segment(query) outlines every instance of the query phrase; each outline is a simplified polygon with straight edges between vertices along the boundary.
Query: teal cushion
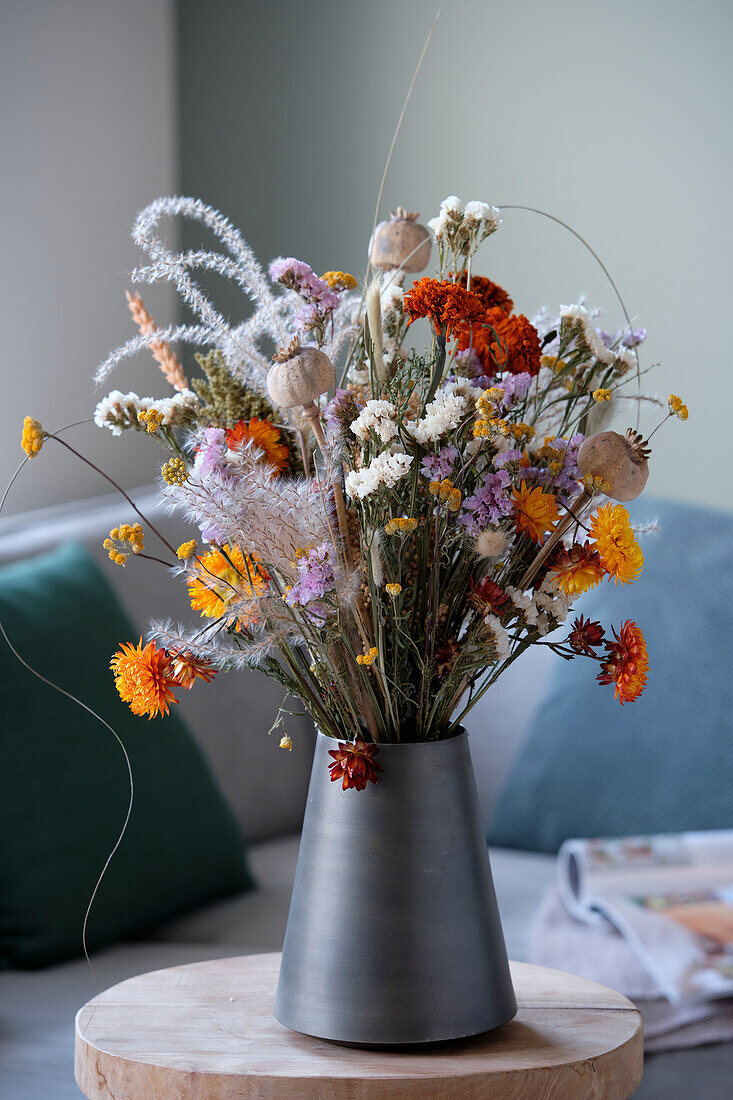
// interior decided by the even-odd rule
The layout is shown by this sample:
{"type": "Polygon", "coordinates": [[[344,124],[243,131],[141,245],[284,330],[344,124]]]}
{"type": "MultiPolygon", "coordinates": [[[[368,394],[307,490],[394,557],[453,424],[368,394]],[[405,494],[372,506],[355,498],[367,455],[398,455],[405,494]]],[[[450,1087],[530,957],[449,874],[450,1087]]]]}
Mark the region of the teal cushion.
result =
{"type": "Polygon", "coordinates": [[[596,684],[597,666],[583,657],[567,663],[559,658],[550,687],[497,801],[488,836],[491,844],[555,853],[565,838],[608,836],[733,827],[733,670],[730,663],[733,634],[733,515],[670,502],[647,501],[642,498],[629,508],[636,523],[658,516],[659,532],[641,536],[645,559],[644,572],[633,585],[615,587],[607,582],[578,601],[578,610],[608,628],[630,617],[640,625],[647,639],[650,661],[649,685],[639,700],[619,706],[611,688],[596,684]]]}
{"type": "MultiPolygon", "coordinates": [[[[135,789],[134,805],[127,833],[100,887],[88,925],[88,943],[92,949],[128,937],[199,904],[252,886],[240,832],[190,734],[177,716],[149,720],[135,717],[117,696],[108,662],[121,641],[138,640],[109,586],[84,549],[70,543],[55,552],[0,569],[0,616],[14,646],[35,668],[97,710],[121,736],[131,759],[135,789]]],[[[123,754],[111,733],[74,703],[44,685],[23,668],[0,639],[0,968],[46,965],[80,953],[83,916],[98,875],[118,835],[128,804],[128,776],[123,754]]]]}

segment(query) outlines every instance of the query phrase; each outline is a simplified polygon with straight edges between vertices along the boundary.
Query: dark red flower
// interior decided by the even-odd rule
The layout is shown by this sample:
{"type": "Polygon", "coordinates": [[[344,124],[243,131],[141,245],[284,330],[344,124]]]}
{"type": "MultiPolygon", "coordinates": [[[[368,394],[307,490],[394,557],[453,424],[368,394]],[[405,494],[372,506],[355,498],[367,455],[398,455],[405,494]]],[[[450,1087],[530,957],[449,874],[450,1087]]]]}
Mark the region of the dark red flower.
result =
{"type": "Polygon", "coordinates": [[[568,644],[577,653],[595,657],[595,648],[601,645],[605,637],[605,633],[600,623],[588,620],[583,615],[575,619],[572,630],[567,639],[568,644]]]}
{"type": "MultiPolygon", "coordinates": [[[[513,307],[513,302],[510,296],[503,288],[486,277],[472,274],[470,291],[478,297],[486,310],[497,308],[507,314],[511,314],[513,307]]],[[[459,281],[459,285],[466,287],[468,275],[464,272],[459,281]]]]}
{"type": "Polygon", "coordinates": [[[459,654],[460,648],[457,642],[453,639],[449,639],[438,644],[435,648],[434,654],[435,668],[436,675],[440,678],[451,671],[459,654]]]}
{"type": "Polygon", "coordinates": [[[471,580],[470,587],[469,601],[477,610],[483,614],[490,609],[497,613],[508,598],[504,590],[497,584],[485,576],[478,582],[471,580]]]}
{"type": "Polygon", "coordinates": [[[458,348],[464,350],[472,346],[484,366],[486,373],[491,375],[502,372],[538,374],[540,369],[541,350],[538,332],[524,315],[508,315],[499,308],[493,308],[486,311],[482,322],[462,326],[459,331],[458,348]]]}
{"type": "Polygon", "coordinates": [[[334,761],[329,767],[332,782],[342,778],[342,790],[353,788],[357,790],[365,789],[367,782],[378,783],[378,772],[383,770],[375,760],[378,750],[377,745],[366,743],[361,737],[352,742],[339,742],[337,750],[328,750],[334,761]]]}

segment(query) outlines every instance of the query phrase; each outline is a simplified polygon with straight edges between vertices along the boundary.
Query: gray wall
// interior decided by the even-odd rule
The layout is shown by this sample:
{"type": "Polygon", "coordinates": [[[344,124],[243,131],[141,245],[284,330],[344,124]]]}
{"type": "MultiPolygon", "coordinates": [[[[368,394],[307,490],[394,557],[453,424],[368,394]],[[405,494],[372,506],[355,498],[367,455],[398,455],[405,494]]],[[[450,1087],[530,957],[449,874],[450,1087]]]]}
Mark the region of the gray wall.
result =
{"type": "MultiPolygon", "coordinates": [[[[2,358],[2,431],[0,435],[0,479],[4,482],[23,456],[18,443],[23,416],[33,414],[50,428],[90,415],[101,394],[93,392],[92,373],[106,352],[134,333],[124,303],[125,275],[136,263],[137,253],[128,236],[134,213],[154,196],[176,188],[175,29],[172,0],[6,0],[0,7],[0,143],[3,165],[0,175],[2,358]]],[[[8,501],[8,511],[18,511],[109,491],[107,486],[91,471],[50,443],[25,471],[8,501]]],[[[92,426],[83,426],[69,435],[90,455],[129,486],[147,482],[159,461],[156,445],[142,435],[116,440],[92,426]]],[[[111,379],[115,385],[142,393],[167,394],[168,388],[152,363],[144,360],[111,379]]],[[[161,320],[169,316],[175,305],[169,293],[155,290],[145,296],[161,320]]]]}
{"type": "MultiPolygon", "coordinates": [[[[650,332],[643,360],[664,362],[648,384],[663,395],[677,391],[687,399],[692,416],[686,425],[672,424],[656,436],[651,491],[733,507],[724,413],[730,417],[729,323],[731,224],[733,6],[726,0],[613,0],[526,0],[511,4],[471,0],[443,0],[443,14],[399,139],[383,208],[401,203],[430,217],[444,195],[536,205],[570,222],[596,247],[621,287],[632,313],[650,332]]],[[[383,162],[397,115],[438,1],[394,0],[244,3],[233,0],[180,0],[179,17],[182,126],[181,187],[215,204],[236,221],[262,258],[294,253],[320,269],[340,268],[360,273],[383,162]]],[[[527,213],[510,213],[501,233],[484,246],[478,267],[505,285],[526,313],[543,303],[568,302],[583,290],[609,307],[608,328],[623,320],[600,271],[566,232],[527,213]]],[[[243,309],[235,294],[221,296],[232,313],[243,309]]]]}

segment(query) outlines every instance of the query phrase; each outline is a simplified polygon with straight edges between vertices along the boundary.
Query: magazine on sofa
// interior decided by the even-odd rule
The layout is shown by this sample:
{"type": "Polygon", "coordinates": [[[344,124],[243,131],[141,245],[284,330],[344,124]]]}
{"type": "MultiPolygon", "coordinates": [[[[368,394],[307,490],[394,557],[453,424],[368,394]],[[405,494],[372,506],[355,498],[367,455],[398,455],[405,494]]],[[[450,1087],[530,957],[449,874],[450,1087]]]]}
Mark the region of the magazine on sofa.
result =
{"type": "Polygon", "coordinates": [[[672,1001],[697,1000],[733,996],[733,830],[601,839],[570,839],[561,846],[558,858],[558,887],[569,913],[588,924],[608,919],[616,928],[672,1001]]]}

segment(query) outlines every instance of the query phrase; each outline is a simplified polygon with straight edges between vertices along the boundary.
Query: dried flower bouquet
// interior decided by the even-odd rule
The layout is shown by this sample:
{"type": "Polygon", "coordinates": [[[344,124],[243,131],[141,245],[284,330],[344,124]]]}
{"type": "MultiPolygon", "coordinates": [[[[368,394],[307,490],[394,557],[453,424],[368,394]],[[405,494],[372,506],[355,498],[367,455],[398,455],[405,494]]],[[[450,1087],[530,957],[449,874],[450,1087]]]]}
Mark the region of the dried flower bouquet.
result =
{"type": "MultiPolygon", "coordinates": [[[[639,495],[647,480],[649,448],[635,428],[623,435],[603,430],[603,419],[626,398],[638,410],[639,346],[644,330],[604,333],[582,302],[527,320],[500,286],[473,271],[477,249],[502,223],[496,207],[449,197],[426,227],[401,208],[373,233],[366,285],[337,270],[318,277],[307,264],[292,258],[273,261],[267,278],[239,233],[219,213],[192,199],[159,199],[139,215],[133,235],[150,260],[133,274],[136,282],[172,281],[199,322],[159,330],[137,293],[127,298],[140,333],[99,368],[99,381],[124,357],[149,347],[175,394],[162,400],[113,391],[96,407],[95,423],[114,432],[144,431],[167,450],[160,491],[199,531],[162,561],[180,575],[203,622],[193,628],[156,621],[147,645],[124,644],[111,662],[119,692],[137,714],[165,714],[181,690],[224,669],[254,667],[282,683],[287,697],[298,697],[321,731],[344,742],[332,752],[331,778],[360,789],[379,775],[375,744],[449,737],[502,672],[532,645],[548,645],[567,659],[582,655],[596,662],[599,683],[613,686],[620,703],[636,699],[646,684],[648,659],[642,631],[629,619],[607,634],[601,624],[578,617],[560,638],[575,597],[601,582],[631,583],[642,569],[643,556],[623,504],[639,495]],[[251,299],[254,311],[244,323],[230,326],[193,279],[195,269],[216,271],[236,282],[251,299]],[[160,218],[187,215],[215,232],[227,252],[171,252],[157,234],[160,218]],[[190,383],[170,344],[178,340],[207,350],[196,357],[202,375],[190,383]],[[419,353],[408,346],[412,323],[425,318],[431,345],[419,353]],[[429,265],[433,239],[437,245],[438,277],[411,278],[429,265]]],[[[105,544],[113,561],[124,566],[130,554],[145,557],[145,531],[138,525],[113,529],[105,544]]],[[[38,453],[46,433],[28,417],[22,443],[29,456],[38,453]]],[[[688,417],[682,401],[672,394],[664,417],[688,417]]],[[[283,724],[285,701],[273,728],[283,724]]]]}

